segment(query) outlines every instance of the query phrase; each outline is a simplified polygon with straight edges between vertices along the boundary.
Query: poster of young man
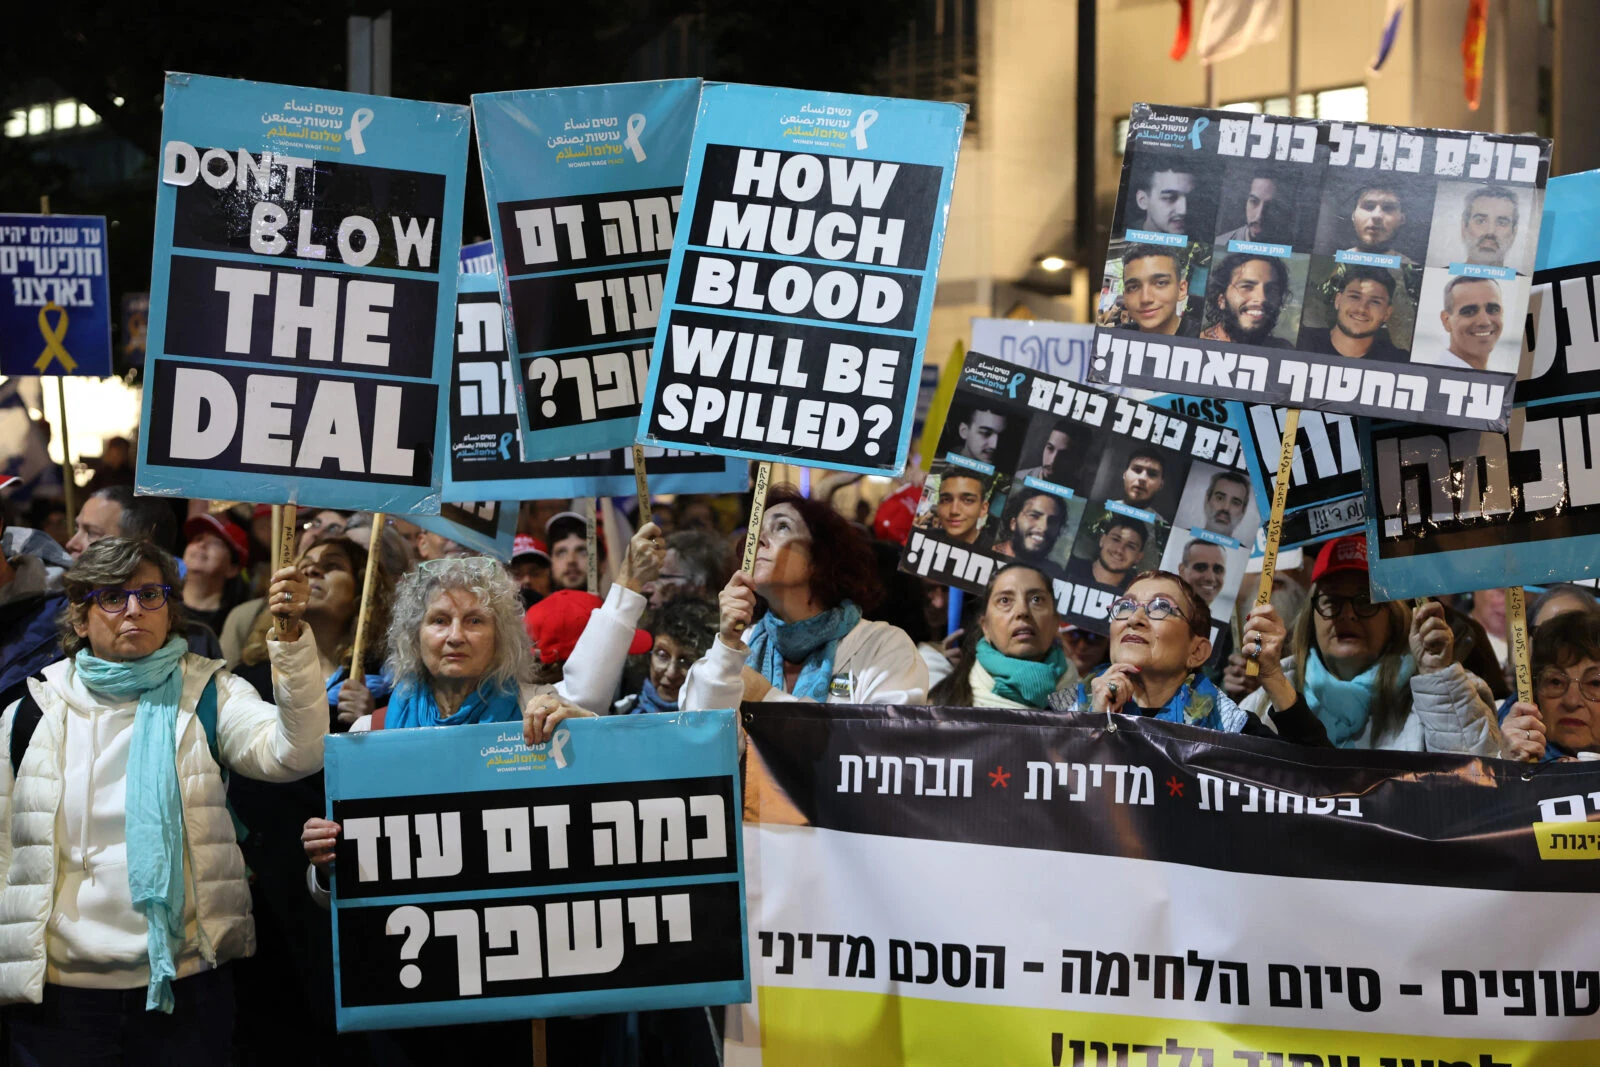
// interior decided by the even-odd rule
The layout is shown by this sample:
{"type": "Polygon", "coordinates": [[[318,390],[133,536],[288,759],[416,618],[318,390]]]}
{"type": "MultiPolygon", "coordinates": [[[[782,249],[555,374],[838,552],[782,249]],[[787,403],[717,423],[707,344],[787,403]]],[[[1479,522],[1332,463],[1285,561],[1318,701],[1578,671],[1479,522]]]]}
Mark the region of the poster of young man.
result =
{"type": "Polygon", "coordinates": [[[105,217],[99,216],[36,215],[0,215],[0,376],[70,375],[109,376],[111,372],[111,316],[105,217]]]}
{"type": "Polygon", "coordinates": [[[333,506],[398,514],[438,512],[444,429],[439,395],[448,381],[469,120],[465,107],[179,74],[167,75],[137,492],[144,494],[333,506]]]}
{"type": "Polygon", "coordinates": [[[684,192],[685,237],[673,250],[638,440],[760,460],[768,459],[834,469],[898,475],[907,456],[965,108],[960,105],[726,84],[705,87],[684,192]]]}
{"type": "Polygon", "coordinates": [[[701,88],[698,78],[473,95],[473,106],[495,255],[495,268],[500,272],[525,460],[549,459],[632,445],[663,296],[663,284],[683,197],[683,181],[701,88]]]}
{"type": "Polygon", "coordinates": [[[1529,283],[1526,263],[1536,243],[1551,143],[1540,138],[1306,120],[1138,104],[1132,113],[1090,373],[1093,383],[1468,428],[1505,430],[1511,406],[1529,283]]]}
{"type": "MultiPolygon", "coordinates": [[[[1594,278],[1600,274],[1600,178],[1591,173],[1551,179],[1543,206],[1550,231],[1532,279],[1516,409],[1509,434],[1448,430],[1406,423],[1374,422],[1361,437],[1363,466],[1369,471],[1364,498],[1373,598],[1395,599],[1505,585],[1535,585],[1592,577],[1600,543],[1600,466],[1593,461],[1593,427],[1600,424],[1600,342],[1596,342],[1594,278]]],[[[1506,197],[1479,197],[1467,221],[1481,209],[1519,218],[1506,197]]],[[[1499,243],[1515,251],[1517,240],[1501,236],[1499,243]]],[[[1481,235],[1471,247],[1491,251],[1481,235]]]]}
{"type": "MultiPolygon", "coordinates": [[[[453,374],[449,394],[447,459],[444,466],[444,499],[510,500],[594,496],[632,496],[636,488],[631,447],[546,460],[524,461],[520,454],[511,365],[507,359],[499,281],[495,273],[463,273],[459,276],[453,374]]],[[[749,486],[748,463],[733,458],[646,447],[647,472],[652,493],[709,493],[742,492],[749,486]]]]}
{"type": "Polygon", "coordinates": [[[1063,622],[1103,633],[1109,632],[1109,604],[1140,571],[1159,567],[1185,575],[1213,608],[1220,628],[1226,625],[1260,523],[1237,430],[1151,403],[1140,402],[972,352],[967,357],[901,563],[901,570],[979,594],[1002,565],[1026,561],[1050,578],[1063,622]]]}

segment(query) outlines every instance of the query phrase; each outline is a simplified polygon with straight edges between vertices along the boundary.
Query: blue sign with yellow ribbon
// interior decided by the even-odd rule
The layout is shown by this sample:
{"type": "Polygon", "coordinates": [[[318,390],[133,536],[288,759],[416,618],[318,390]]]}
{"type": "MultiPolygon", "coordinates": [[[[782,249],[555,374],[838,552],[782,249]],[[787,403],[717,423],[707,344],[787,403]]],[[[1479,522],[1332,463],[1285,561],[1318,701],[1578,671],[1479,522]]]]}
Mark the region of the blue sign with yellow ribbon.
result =
{"type": "Polygon", "coordinates": [[[0,215],[0,375],[45,375],[109,376],[112,372],[106,225],[104,217],[57,215],[0,215]]]}

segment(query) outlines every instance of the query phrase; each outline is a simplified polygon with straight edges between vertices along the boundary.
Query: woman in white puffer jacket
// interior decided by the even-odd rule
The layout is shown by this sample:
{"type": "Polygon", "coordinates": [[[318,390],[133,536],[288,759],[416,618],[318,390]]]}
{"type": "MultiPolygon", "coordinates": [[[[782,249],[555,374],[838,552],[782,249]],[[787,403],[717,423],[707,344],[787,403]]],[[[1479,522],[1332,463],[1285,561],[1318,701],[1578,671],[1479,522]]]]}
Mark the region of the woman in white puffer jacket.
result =
{"type": "Polygon", "coordinates": [[[64,577],[69,604],[62,619],[64,658],[30,681],[28,696],[8,707],[0,720],[0,752],[20,760],[0,759],[0,991],[14,1063],[75,1064],[119,1054],[188,1065],[228,1062],[235,1002],[226,961],[253,954],[255,939],[245,867],[226,802],[222,767],[262,780],[291,781],[320,770],[329,713],[314,638],[299,621],[307,600],[306,580],[291,568],[276,573],[268,595],[277,626],[269,641],[277,706],[261,701],[252,687],[211,660],[187,653],[176,562],[151,542],[113,537],[90,546],[64,577]]]}

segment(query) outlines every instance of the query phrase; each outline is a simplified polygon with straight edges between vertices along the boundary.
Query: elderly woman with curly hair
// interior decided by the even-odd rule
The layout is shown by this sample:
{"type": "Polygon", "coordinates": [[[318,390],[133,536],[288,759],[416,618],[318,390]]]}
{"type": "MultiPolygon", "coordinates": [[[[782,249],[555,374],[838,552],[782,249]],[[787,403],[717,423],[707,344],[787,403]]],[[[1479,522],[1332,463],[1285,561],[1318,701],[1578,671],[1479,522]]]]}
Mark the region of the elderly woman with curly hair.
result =
{"type": "Polygon", "coordinates": [[[822,703],[919,704],[925,702],[929,684],[927,667],[911,638],[898,626],[862,618],[883,596],[868,540],[826,503],[807,499],[785,486],[770,491],[757,545],[753,574],[735,573],[721,592],[719,633],[707,652],[688,672],[680,701],[683,710],[735,708],[744,700],[801,700],[822,703]],[[765,614],[756,619],[758,605],[765,605],[765,614]]]}
{"type": "Polygon", "coordinates": [[[176,561],[150,541],[110,537],[89,546],[64,577],[68,603],[61,621],[65,659],[47,667],[0,719],[0,784],[0,911],[7,919],[0,945],[0,1003],[10,1004],[5,1020],[13,1062],[35,1064],[133,1061],[202,1064],[228,1063],[234,1018],[233,960],[252,954],[256,941],[246,869],[225,804],[224,768],[246,777],[292,782],[321,768],[328,712],[314,637],[299,619],[307,601],[306,582],[292,567],[274,573],[268,599],[276,623],[268,644],[276,707],[216,661],[188,653],[176,561]]]}

